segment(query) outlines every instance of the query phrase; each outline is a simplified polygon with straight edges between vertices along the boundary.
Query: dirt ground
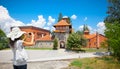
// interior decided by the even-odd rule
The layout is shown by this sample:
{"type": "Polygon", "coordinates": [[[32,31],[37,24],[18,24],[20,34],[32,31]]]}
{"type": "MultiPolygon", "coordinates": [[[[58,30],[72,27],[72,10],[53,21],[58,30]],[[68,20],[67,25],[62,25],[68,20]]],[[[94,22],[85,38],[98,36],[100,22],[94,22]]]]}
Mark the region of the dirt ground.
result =
{"type": "MultiPolygon", "coordinates": [[[[70,62],[71,61],[65,60],[66,61],[60,60],[62,61],[58,60],[60,61],[49,61],[35,62],[30,62],[26,65],[28,65],[27,69],[63,69],[69,66],[70,62]]],[[[13,67],[12,63],[0,63],[0,69],[13,69],[13,67]]]]}

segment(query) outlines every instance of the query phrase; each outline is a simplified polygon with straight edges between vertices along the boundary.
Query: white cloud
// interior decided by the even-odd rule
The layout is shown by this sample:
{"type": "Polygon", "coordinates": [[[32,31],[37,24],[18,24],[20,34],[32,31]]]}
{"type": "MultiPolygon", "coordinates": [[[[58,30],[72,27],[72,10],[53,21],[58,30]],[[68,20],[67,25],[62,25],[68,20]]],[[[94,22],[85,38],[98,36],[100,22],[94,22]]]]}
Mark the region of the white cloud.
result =
{"type": "Polygon", "coordinates": [[[89,18],[85,17],[84,20],[85,21],[89,18]]]}
{"type": "Polygon", "coordinates": [[[75,20],[77,17],[76,15],[72,15],[71,18],[75,20]]]}
{"type": "Polygon", "coordinates": [[[10,17],[8,13],[7,9],[2,6],[0,6],[0,19],[4,19],[2,20],[7,19],[11,18],[10,17]]]}
{"type": "Polygon", "coordinates": [[[46,19],[42,16],[44,15],[39,15],[38,18],[38,20],[32,20],[31,23],[30,23],[26,25],[30,25],[42,28],[45,26],[46,22],[46,19]]]}
{"type": "MultiPolygon", "coordinates": [[[[31,20],[31,22],[27,24],[24,23],[20,21],[16,20],[10,16],[8,11],[5,7],[1,6],[0,7],[0,27],[6,34],[10,32],[10,27],[15,26],[22,26],[29,25],[38,27],[43,28],[44,28],[45,24],[47,23],[45,17],[44,19],[43,15],[39,15],[38,18],[38,20],[31,20]]],[[[50,25],[55,22],[55,19],[50,16],[48,18],[48,24],[50,25]]],[[[50,27],[46,27],[46,29],[53,29],[50,27]]]]}
{"type": "Polygon", "coordinates": [[[68,18],[68,16],[63,16],[63,18],[68,18]]]}
{"type": "Polygon", "coordinates": [[[80,27],[79,25],[79,30],[82,31],[83,31],[83,25],[81,25],[80,27]]]}
{"type": "Polygon", "coordinates": [[[6,33],[8,33],[10,31],[10,27],[13,26],[18,26],[25,25],[23,22],[19,21],[16,20],[11,17],[10,16],[7,9],[5,7],[1,6],[0,7],[0,25],[2,30],[6,33]]]}
{"type": "MultiPolygon", "coordinates": [[[[97,24],[97,28],[96,29],[91,27],[92,26],[88,26],[89,29],[91,33],[95,33],[98,32],[99,34],[103,34],[104,36],[104,32],[106,28],[105,25],[105,23],[104,22],[100,22],[97,24]]],[[[80,27],[79,25],[79,30],[82,31],[83,31],[83,25],[81,25],[80,27]]]]}
{"type": "Polygon", "coordinates": [[[52,26],[51,31],[54,31],[56,29],[53,27],[52,26]]]}
{"type": "MultiPolygon", "coordinates": [[[[82,31],[83,31],[83,29],[84,25],[80,25],[82,26],[79,26],[79,30],[82,31]]],[[[89,29],[91,33],[92,31],[93,30],[91,26],[88,25],[88,29],[89,29]]]]}
{"type": "Polygon", "coordinates": [[[44,29],[49,30],[50,30],[50,27],[44,27],[44,29]]]}
{"type": "Polygon", "coordinates": [[[52,25],[55,21],[54,17],[53,19],[52,16],[49,16],[48,19],[48,23],[47,24],[48,26],[52,25]]]}
{"type": "Polygon", "coordinates": [[[54,31],[56,29],[52,26],[46,26],[48,27],[44,27],[44,29],[52,31],[54,31]]]}
{"type": "Polygon", "coordinates": [[[97,29],[98,33],[103,34],[104,34],[105,28],[106,30],[105,23],[103,22],[99,22],[97,25],[97,29]]]}

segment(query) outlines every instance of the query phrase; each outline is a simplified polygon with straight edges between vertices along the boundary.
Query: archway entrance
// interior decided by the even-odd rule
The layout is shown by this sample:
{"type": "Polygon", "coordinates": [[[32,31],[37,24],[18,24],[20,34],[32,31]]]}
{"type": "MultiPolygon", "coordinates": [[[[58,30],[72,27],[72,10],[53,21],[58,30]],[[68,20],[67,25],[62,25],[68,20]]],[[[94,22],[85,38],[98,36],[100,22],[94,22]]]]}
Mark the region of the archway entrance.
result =
{"type": "Polygon", "coordinates": [[[65,48],[65,42],[64,41],[60,41],[60,48],[65,48]]]}

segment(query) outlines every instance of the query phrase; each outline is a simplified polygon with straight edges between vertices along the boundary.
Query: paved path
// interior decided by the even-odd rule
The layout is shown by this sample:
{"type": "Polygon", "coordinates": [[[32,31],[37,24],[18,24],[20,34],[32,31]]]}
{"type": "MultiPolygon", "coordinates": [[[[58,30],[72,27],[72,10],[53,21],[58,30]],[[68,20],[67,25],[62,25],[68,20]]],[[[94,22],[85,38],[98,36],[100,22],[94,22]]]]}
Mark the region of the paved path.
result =
{"type": "MultiPolygon", "coordinates": [[[[68,59],[79,58],[92,57],[96,57],[100,56],[95,54],[96,53],[80,53],[68,52],[64,50],[27,50],[28,56],[29,54],[29,58],[28,62],[41,61],[55,60],[68,59]]],[[[2,50],[4,51],[0,51],[0,63],[11,63],[12,61],[12,59],[13,55],[11,50],[2,50]]]]}
{"type": "MultiPolygon", "coordinates": [[[[95,55],[95,53],[80,53],[68,52],[64,50],[27,50],[27,52],[29,56],[28,65],[28,69],[59,69],[65,67],[67,67],[68,66],[70,62],[68,61],[63,61],[63,59],[69,59],[78,58],[93,57],[98,57],[101,55],[95,55]]],[[[4,50],[0,51],[0,69],[13,69],[12,66],[12,59],[13,55],[11,50],[4,50]]]]}

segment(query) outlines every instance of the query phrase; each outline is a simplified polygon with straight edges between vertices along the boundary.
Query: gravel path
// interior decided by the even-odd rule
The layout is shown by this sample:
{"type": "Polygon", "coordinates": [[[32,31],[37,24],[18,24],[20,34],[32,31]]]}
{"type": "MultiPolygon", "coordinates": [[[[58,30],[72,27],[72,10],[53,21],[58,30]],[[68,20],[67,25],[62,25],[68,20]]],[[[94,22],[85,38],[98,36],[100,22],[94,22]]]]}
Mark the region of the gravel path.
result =
{"type": "MultiPolygon", "coordinates": [[[[28,69],[60,69],[68,66],[70,62],[68,61],[63,61],[61,60],[66,60],[70,59],[79,58],[94,57],[98,57],[103,55],[97,55],[94,53],[78,53],[70,52],[63,50],[27,50],[29,56],[28,65],[28,69]]],[[[12,66],[12,59],[13,55],[11,50],[4,50],[0,51],[0,69],[13,69],[12,66]]]]}
{"type": "MultiPolygon", "coordinates": [[[[26,68],[31,69],[61,69],[67,67],[68,67],[68,66],[70,62],[68,61],[64,61],[60,60],[62,61],[48,61],[34,62],[31,63],[30,61],[27,65],[29,66],[26,68]]],[[[3,64],[5,63],[0,63],[0,69],[13,69],[12,64],[13,63],[7,63],[3,64]]]]}

